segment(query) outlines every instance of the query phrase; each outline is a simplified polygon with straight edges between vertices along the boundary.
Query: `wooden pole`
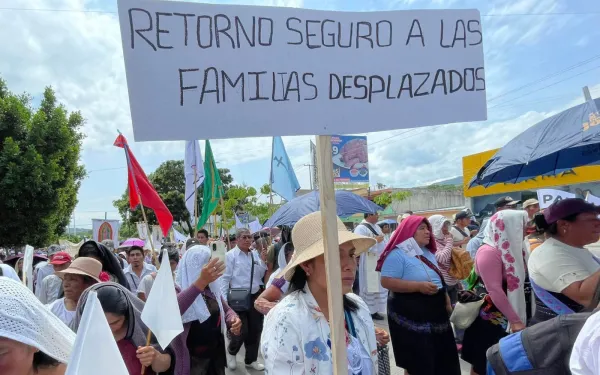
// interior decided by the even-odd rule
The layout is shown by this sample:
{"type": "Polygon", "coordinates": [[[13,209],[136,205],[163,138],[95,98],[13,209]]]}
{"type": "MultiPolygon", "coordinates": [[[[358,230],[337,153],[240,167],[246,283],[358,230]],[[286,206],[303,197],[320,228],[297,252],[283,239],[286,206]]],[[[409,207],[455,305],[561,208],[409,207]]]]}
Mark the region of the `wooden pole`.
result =
{"type": "MultiPolygon", "coordinates": [[[[146,342],[146,346],[150,346],[152,333],[150,329],[149,328],[147,335],[146,342]]],[[[142,366],[141,375],[144,375],[145,373],[146,367],[144,366],[142,366]]]]}
{"type": "Polygon", "coordinates": [[[328,296],[329,321],[331,333],[331,343],[333,366],[333,374],[340,375],[348,373],[344,318],[342,296],[341,269],[337,228],[337,216],[333,175],[331,136],[317,136],[317,158],[320,201],[321,215],[325,249],[326,276],[328,296]]]}
{"type": "Polygon", "coordinates": [[[272,154],[270,166],[269,185],[269,203],[268,212],[269,216],[271,215],[271,211],[273,203],[273,193],[272,189],[273,181],[273,161],[274,141],[274,137],[272,137],[272,154]]]}
{"type": "Polygon", "coordinates": [[[148,238],[150,242],[152,254],[152,260],[153,264],[157,267],[157,269],[161,267],[157,259],[153,242],[152,236],[152,232],[148,222],[147,218],[143,204],[142,199],[140,194],[138,194],[139,199],[140,203],[140,207],[142,212],[144,222],[146,227],[147,233],[148,238]]]}

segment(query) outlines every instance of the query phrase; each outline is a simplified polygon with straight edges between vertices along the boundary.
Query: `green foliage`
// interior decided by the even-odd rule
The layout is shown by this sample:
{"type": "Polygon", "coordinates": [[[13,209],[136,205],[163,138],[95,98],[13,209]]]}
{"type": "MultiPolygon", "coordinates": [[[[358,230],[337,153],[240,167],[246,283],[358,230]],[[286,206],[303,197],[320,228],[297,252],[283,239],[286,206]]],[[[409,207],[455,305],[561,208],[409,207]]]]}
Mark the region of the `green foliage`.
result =
{"type": "Polygon", "coordinates": [[[16,95],[9,91],[5,82],[0,78],[0,191],[2,195],[0,202],[0,246],[17,246],[28,244],[35,246],[44,246],[56,241],[65,230],[77,202],[77,194],[85,173],[84,167],[78,163],[80,158],[83,136],[81,129],[85,121],[79,112],[68,112],[56,99],[54,91],[48,86],[45,90],[39,108],[35,109],[31,104],[31,98],[28,94],[16,95]]]}
{"type": "MultiPolygon", "coordinates": [[[[192,228],[190,215],[185,205],[185,187],[184,164],[184,160],[170,160],[162,163],[153,173],[148,174],[149,179],[173,216],[175,223],[186,224],[181,227],[185,227],[184,232],[188,235],[188,228],[192,228]]],[[[129,210],[129,199],[127,187],[120,199],[113,201],[113,205],[119,212],[122,218],[124,224],[122,228],[130,224],[130,228],[127,233],[131,236],[137,236],[137,231],[135,223],[143,221],[142,211],[139,207],[132,211],[129,210]]],[[[228,169],[219,169],[219,172],[224,188],[226,195],[233,180],[228,169]]],[[[150,225],[157,224],[156,217],[153,210],[146,208],[146,214],[150,225]]],[[[198,190],[198,213],[201,212],[203,192],[203,184],[198,190]]]]}
{"type": "Polygon", "coordinates": [[[462,190],[462,186],[460,185],[441,185],[436,184],[425,187],[427,190],[436,191],[458,191],[462,190]]]}
{"type": "Polygon", "coordinates": [[[381,194],[377,196],[373,199],[375,203],[382,207],[386,207],[395,201],[400,202],[406,200],[413,194],[409,191],[398,191],[393,193],[386,192],[381,194]]]}
{"type": "Polygon", "coordinates": [[[223,215],[226,230],[235,228],[235,219],[233,215],[234,212],[240,215],[246,213],[250,216],[258,218],[261,223],[268,219],[280,205],[270,204],[267,202],[261,202],[260,199],[267,196],[270,190],[269,184],[265,184],[260,189],[260,196],[256,189],[252,187],[234,185],[226,192],[224,200],[225,212],[219,207],[216,214],[223,215]]]}

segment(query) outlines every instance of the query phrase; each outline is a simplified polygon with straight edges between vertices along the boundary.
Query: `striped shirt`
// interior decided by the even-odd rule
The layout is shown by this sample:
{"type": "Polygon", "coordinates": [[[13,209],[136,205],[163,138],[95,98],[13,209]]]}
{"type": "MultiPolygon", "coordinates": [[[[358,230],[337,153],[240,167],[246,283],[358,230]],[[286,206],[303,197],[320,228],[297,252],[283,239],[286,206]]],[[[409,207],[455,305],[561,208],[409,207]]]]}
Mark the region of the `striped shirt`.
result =
{"type": "Polygon", "coordinates": [[[448,286],[452,286],[456,285],[460,281],[449,275],[449,271],[451,266],[452,256],[452,252],[454,239],[450,235],[443,240],[436,239],[437,250],[435,254],[435,257],[438,263],[439,268],[444,278],[444,280],[448,286]]]}

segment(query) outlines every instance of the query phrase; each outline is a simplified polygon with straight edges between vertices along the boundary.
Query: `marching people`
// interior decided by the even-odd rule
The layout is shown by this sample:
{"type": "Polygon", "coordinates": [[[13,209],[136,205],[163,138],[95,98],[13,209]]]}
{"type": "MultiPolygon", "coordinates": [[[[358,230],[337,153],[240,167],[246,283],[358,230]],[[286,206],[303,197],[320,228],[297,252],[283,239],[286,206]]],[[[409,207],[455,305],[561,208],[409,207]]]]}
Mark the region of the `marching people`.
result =
{"type": "Polygon", "coordinates": [[[57,274],[57,273],[66,269],[70,266],[72,259],[68,253],[64,252],[59,252],[54,255],[49,263],[53,267],[54,273],[47,276],[40,282],[39,281],[36,290],[36,297],[44,304],[50,304],[57,300],[61,291],[62,283],[62,279],[57,274]]]}
{"type": "Polygon", "coordinates": [[[412,215],[403,220],[399,228],[395,231],[378,262],[377,269],[381,271],[381,285],[389,290],[388,309],[388,320],[396,365],[404,369],[406,374],[415,375],[461,375],[460,365],[453,332],[449,319],[452,309],[443,277],[435,258],[436,244],[431,225],[426,218],[412,215]],[[411,238],[415,239],[423,255],[408,254],[397,247],[411,238]]]}
{"type": "Polygon", "coordinates": [[[199,229],[196,235],[196,239],[198,240],[201,245],[208,246],[209,240],[210,239],[208,231],[205,229],[199,229]]]}
{"type": "Polygon", "coordinates": [[[544,210],[543,214],[536,216],[536,225],[543,230],[548,238],[531,253],[528,263],[531,280],[536,296],[536,307],[532,324],[547,320],[561,314],[578,312],[589,305],[600,279],[600,262],[585,246],[597,242],[600,236],[600,222],[598,215],[600,211],[598,207],[579,198],[569,198],[556,202],[544,210]]]}
{"type": "MultiPolygon", "coordinates": [[[[51,263],[53,256],[57,253],[61,251],[60,245],[50,245],[47,250],[48,261],[39,263],[35,266],[33,274],[34,278],[34,290],[37,290],[37,285],[43,281],[46,277],[54,273],[54,268],[51,263]]],[[[39,295],[35,294],[37,295],[39,299],[39,295]]]]}
{"type": "Polygon", "coordinates": [[[245,365],[259,371],[264,370],[264,366],[258,362],[258,353],[261,333],[263,329],[263,315],[255,309],[254,303],[262,291],[263,279],[267,270],[266,259],[266,250],[261,254],[251,248],[253,237],[248,229],[238,229],[236,236],[238,242],[236,247],[226,254],[226,269],[221,280],[222,295],[227,296],[231,306],[235,309],[230,298],[239,298],[238,302],[249,302],[249,306],[244,306],[236,311],[242,322],[242,335],[232,337],[229,344],[227,364],[230,369],[234,370],[237,365],[235,357],[244,343],[245,348],[245,365]],[[230,292],[235,289],[235,293],[230,296],[230,292]]]}
{"type": "Polygon", "coordinates": [[[527,212],[529,221],[533,220],[534,216],[540,211],[540,207],[539,203],[537,199],[529,199],[524,202],[522,206],[523,210],[527,212]]]}
{"type": "Polygon", "coordinates": [[[17,273],[14,268],[9,265],[0,263],[0,276],[3,276],[19,282],[21,282],[21,281],[18,274],[17,273]]]}
{"type": "Polygon", "coordinates": [[[144,259],[144,241],[136,238],[132,238],[125,241],[129,246],[124,250],[126,251],[129,265],[123,270],[123,272],[128,283],[129,290],[133,293],[137,293],[138,288],[143,278],[157,271],[156,267],[154,265],[146,263],[144,259]]]}
{"type": "Polygon", "coordinates": [[[254,304],[256,309],[264,315],[265,315],[279,302],[288,291],[289,283],[286,281],[282,272],[290,261],[294,253],[295,249],[293,243],[289,242],[283,246],[278,255],[278,269],[272,273],[269,280],[268,280],[266,289],[257,299],[254,304]]]}
{"type": "Polygon", "coordinates": [[[5,277],[0,277],[0,332],[0,374],[7,375],[65,375],[66,368],[75,340],[75,334],[61,321],[53,314],[21,283],[5,277]]]}
{"type": "Polygon", "coordinates": [[[99,276],[102,271],[102,264],[96,260],[91,258],[81,257],[72,262],[69,267],[61,271],[56,271],[56,276],[60,278],[62,282],[64,297],[56,300],[52,303],[47,305],[51,312],[67,325],[70,325],[75,316],[78,303],[83,292],[89,287],[100,282],[99,276]]]}
{"type": "Polygon", "coordinates": [[[499,212],[503,210],[515,210],[517,206],[522,201],[515,200],[509,196],[505,197],[503,197],[498,199],[494,202],[494,206],[496,210],[496,212],[499,212]]]}
{"type": "Polygon", "coordinates": [[[477,295],[487,294],[479,314],[473,323],[466,329],[463,340],[462,359],[472,365],[472,374],[486,375],[486,352],[488,348],[499,342],[501,338],[507,335],[507,331],[518,332],[526,327],[528,306],[527,301],[530,297],[530,291],[526,293],[526,254],[524,246],[524,238],[527,221],[527,216],[524,211],[508,210],[503,210],[492,216],[487,227],[483,245],[479,248],[475,262],[475,269],[478,279],[470,286],[477,295]]]}
{"type": "MultiPolygon", "coordinates": [[[[266,318],[265,327],[261,340],[261,350],[265,363],[266,371],[271,374],[333,374],[331,350],[328,303],[328,295],[324,254],[324,240],[320,212],[315,212],[300,219],[294,227],[292,235],[295,245],[295,254],[283,271],[284,277],[289,283],[289,291],[287,296],[273,308],[266,318]]],[[[342,293],[346,331],[345,333],[348,359],[348,375],[369,375],[377,373],[377,344],[386,345],[390,338],[385,331],[375,329],[368,307],[362,299],[352,293],[356,267],[355,257],[375,244],[376,240],[349,232],[338,217],[337,224],[342,280],[342,290],[331,292],[342,293]]]]}
{"type": "Polygon", "coordinates": [[[78,257],[91,257],[101,262],[103,274],[99,277],[103,281],[111,281],[127,287],[129,286],[119,262],[114,254],[108,250],[105,246],[96,242],[96,241],[91,240],[82,244],[78,252],[78,257]]]}
{"type": "Polygon", "coordinates": [[[387,289],[382,288],[379,273],[375,271],[377,261],[382,252],[385,247],[384,235],[380,227],[377,225],[378,217],[377,213],[364,214],[364,220],[355,228],[354,233],[366,237],[373,238],[377,241],[369,250],[359,256],[359,269],[358,271],[360,296],[369,308],[373,320],[382,320],[385,318],[379,313],[385,313],[388,295],[387,289]]]}
{"type": "MultiPolygon", "coordinates": [[[[143,277],[139,284],[137,289],[136,294],[138,298],[145,302],[147,299],[152,288],[155,279],[157,275],[157,272],[153,272],[143,277]]],[[[169,259],[169,263],[174,279],[175,277],[175,272],[177,268],[180,258],[178,250],[171,245],[164,245],[161,249],[160,253],[158,258],[159,264],[162,264],[163,255],[165,250],[167,250],[167,255],[169,259]]]]}
{"type": "Polygon", "coordinates": [[[387,243],[390,240],[392,231],[391,230],[391,226],[388,222],[382,221],[383,222],[378,222],[377,224],[380,228],[382,232],[384,237],[384,241],[387,243]]]}

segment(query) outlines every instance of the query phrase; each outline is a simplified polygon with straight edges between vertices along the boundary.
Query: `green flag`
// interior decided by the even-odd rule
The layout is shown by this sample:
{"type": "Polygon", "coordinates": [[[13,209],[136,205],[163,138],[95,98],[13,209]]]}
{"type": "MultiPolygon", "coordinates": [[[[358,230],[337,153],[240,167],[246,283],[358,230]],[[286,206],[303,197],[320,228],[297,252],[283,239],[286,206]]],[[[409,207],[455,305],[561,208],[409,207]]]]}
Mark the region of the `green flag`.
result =
{"type": "Polygon", "coordinates": [[[197,229],[201,229],[206,223],[211,214],[215,211],[218,206],[223,194],[223,188],[219,173],[215,162],[210,144],[210,143],[207,139],[205,148],[204,173],[205,178],[204,178],[202,210],[201,215],[198,220],[197,229]]]}

